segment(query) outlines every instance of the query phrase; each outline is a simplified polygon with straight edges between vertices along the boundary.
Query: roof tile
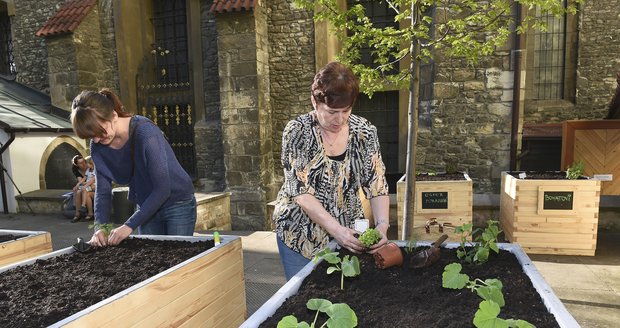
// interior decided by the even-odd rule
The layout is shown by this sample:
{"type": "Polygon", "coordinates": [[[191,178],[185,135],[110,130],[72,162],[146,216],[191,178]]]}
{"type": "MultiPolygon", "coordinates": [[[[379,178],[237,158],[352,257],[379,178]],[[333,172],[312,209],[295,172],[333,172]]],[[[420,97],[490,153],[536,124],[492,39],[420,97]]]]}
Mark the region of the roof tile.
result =
{"type": "Polygon", "coordinates": [[[241,10],[249,11],[255,8],[255,4],[256,0],[214,0],[212,5],[210,9],[210,13],[221,13],[237,11],[243,11],[241,10]]]}
{"type": "Polygon", "coordinates": [[[53,35],[57,35],[74,32],[75,30],[90,11],[96,4],[98,0],[69,0],[51,17],[48,20],[34,35],[44,37],[53,35]]]}

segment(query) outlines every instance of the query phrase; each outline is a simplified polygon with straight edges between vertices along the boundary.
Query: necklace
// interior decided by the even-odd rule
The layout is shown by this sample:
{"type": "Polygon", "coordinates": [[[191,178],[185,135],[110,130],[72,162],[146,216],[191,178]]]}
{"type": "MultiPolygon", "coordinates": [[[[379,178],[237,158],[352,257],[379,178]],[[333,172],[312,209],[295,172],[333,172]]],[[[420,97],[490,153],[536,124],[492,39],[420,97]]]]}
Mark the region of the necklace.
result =
{"type": "Polygon", "coordinates": [[[338,138],[338,134],[336,134],[336,137],[331,142],[330,140],[327,136],[327,132],[322,129],[321,130],[321,134],[324,140],[326,141],[330,148],[333,147],[334,143],[336,142],[338,138]]]}

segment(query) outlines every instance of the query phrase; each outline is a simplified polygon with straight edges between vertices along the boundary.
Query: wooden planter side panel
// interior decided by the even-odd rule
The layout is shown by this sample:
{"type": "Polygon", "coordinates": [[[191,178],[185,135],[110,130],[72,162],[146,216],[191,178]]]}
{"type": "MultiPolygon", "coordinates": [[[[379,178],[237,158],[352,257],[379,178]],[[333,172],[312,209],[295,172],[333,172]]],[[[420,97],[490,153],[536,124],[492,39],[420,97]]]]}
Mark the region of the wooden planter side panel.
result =
{"type": "Polygon", "coordinates": [[[52,244],[50,232],[43,232],[33,235],[31,235],[12,241],[5,242],[0,245],[0,267],[48,253],[52,251],[52,244]]]}
{"type": "Polygon", "coordinates": [[[500,205],[500,215],[501,227],[508,241],[520,244],[527,253],[540,254],[584,255],[593,256],[596,249],[598,221],[598,211],[600,195],[600,181],[592,180],[518,180],[505,172],[502,175],[502,191],[500,205]],[[540,211],[539,195],[545,190],[572,191],[574,196],[572,211],[540,211]]]}
{"type": "MultiPolygon", "coordinates": [[[[414,211],[414,222],[412,224],[414,229],[421,230],[428,220],[435,217],[439,223],[449,223],[456,226],[472,222],[473,212],[473,184],[471,180],[463,180],[461,181],[422,181],[416,182],[416,205],[414,211]],[[420,200],[422,192],[448,192],[448,209],[422,209],[420,200]]],[[[402,230],[402,217],[404,210],[405,181],[402,178],[397,184],[397,204],[398,226],[398,236],[401,236],[402,230]]]]}
{"type": "Polygon", "coordinates": [[[240,325],[246,318],[246,302],[241,239],[237,239],[210,253],[139,288],[69,323],[66,327],[117,327],[126,326],[145,327],[174,326],[193,327],[197,326],[216,327],[231,327],[240,325]]]}

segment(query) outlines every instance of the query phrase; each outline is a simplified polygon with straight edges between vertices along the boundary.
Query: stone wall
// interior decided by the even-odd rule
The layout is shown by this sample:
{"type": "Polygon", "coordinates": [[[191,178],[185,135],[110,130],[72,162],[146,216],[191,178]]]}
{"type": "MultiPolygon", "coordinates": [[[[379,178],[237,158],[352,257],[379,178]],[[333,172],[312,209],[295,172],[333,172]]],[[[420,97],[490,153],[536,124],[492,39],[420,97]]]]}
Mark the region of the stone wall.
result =
{"type": "Polygon", "coordinates": [[[213,1],[201,1],[201,33],[204,99],[205,108],[204,119],[196,123],[194,129],[196,146],[197,176],[200,182],[198,188],[203,191],[223,191],[225,187],[225,171],[223,155],[221,115],[220,108],[217,37],[216,18],[209,10],[213,1]]]}
{"type": "Polygon", "coordinates": [[[579,41],[578,53],[579,63],[577,74],[577,98],[575,115],[580,119],[603,119],[607,114],[607,108],[615,91],[616,83],[616,72],[620,72],[620,17],[618,8],[620,8],[620,0],[610,0],[608,1],[585,1],[580,12],[579,41]]]}
{"type": "Polygon", "coordinates": [[[119,75],[117,51],[115,36],[114,15],[113,0],[99,0],[98,4],[100,33],[101,37],[101,52],[103,60],[100,75],[101,87],[106,87],[115,91],[115,93],[120,94],[119,75]]]}
{"type": "Polygon", "coordinates": [[[15,63],[17,71],[17,81],[34,89],[47,93],[49,88],[48,75],[47,51],[45,39],[34,35],[43,25],[57,10],[66,0],[59,0],[43,1],[35,0],[20,0],[14,1],[15,9],[15,16],[12,20],[12,27],[15,63]]]}
{"type": "Polygon", "coordinates": [[[272,0],[266,2],[270,13],[268,22],[269,42],[269,56],[271,104],[273,124],[272,128],[274,175],[278,189],[283,181],[283,174],[281,164],[281,146],[282,132],[287,122],[296,117],[312,110],[310,99],[310,88],[316,71],[315,66],[314,27],[312,12],[300,10],[294,7],[291,1],[283,0],[272,0]]]}
{"type": "Polygon", "coordinates": [[[227,191],[231,192],[231,214],[233,230],[262,230],[266,208],[265,183],[262,179],[263,171],[273,169],[263,166],[261,131],[269,128],[261,125],[261,117],[265,108],[259,108],[259,87],[258,80],[256,18],[253,12],[243,12],[224,13],[217,17],[218,47],[222,133],[226,174],[227,191]]]}
{"type": "Polygon", "coordinates": [[[467,171],[474,182],[474,189],[476,193],[498,192],[501,171],[509,169],[509,161],[513,73],[510,69],[509,52],[501,49],[496,56],[485,60],[476,68],[468,68],[466,64],[457,60],[436,61],[436,73],[433,88],[435,104],[431,110],[431,128],[420,129],[418,137],[418,170],[445,171],[445,162],[452,161],[456,163],[459,171],[467,171]]]}
{"type": "Polygon", "coordinates": [[[230,193],[209,193],[205,194],[201,193],[196,193],[197,209],[197,219],[195,229],[198,230],[222,230],[227,231],[231,230],[230,199],[230,193]]]}

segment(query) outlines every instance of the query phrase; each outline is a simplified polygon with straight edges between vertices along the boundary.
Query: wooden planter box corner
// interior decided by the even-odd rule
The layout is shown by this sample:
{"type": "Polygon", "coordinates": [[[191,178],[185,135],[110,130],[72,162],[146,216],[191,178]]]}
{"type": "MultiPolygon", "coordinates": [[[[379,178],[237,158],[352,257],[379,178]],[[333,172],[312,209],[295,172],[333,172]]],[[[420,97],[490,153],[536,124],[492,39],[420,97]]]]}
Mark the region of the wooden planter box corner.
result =
{"type": "Polygon", "coordinates": [[[0,243],[0,267],[4,266],[28,259],[53,251],[50,232],[40,231],[6,230],[0,230],[0,234],[23,235],[27,236],[14,240],[0,243]]]}
{"type": "MultiPolygon", "coordinates": [[[[472,223],[473,211],[473,184],[471,178],[464,172],[465,180],[437,181],[416,181],[415,189],[416,197],[414,212],[414,222],[411,222],[419,240],[435,240],[435,235],[425,238],[424,227],[428,220],[435,218],[441,223],[448,223],[455,227],[467,223],[472,223]],[[440,199],[446,201],[442,204],[438,205],[432,204],[427,200],[440,199]]],[[[404,210],[404,200],[406,184],[404,175],[397,183],[397,205],[398,227],[398,236],[401,236],[402,230],[402,218],[404,210]]],[[[454,236],[447,231],[451,241],[456,241],[454,236]]]]}
{"type": "Polygon", "coordinates": [[[500,217],[501,227],[505,234],[506,239],[514,243],[519,243],[527,253],[542,254],[579,255],[594,256],[596,248],[601,181],[584,179],[574,180],[557,180],[519,179],[506,172],[502,172],[500,207],[500,217]]]}

